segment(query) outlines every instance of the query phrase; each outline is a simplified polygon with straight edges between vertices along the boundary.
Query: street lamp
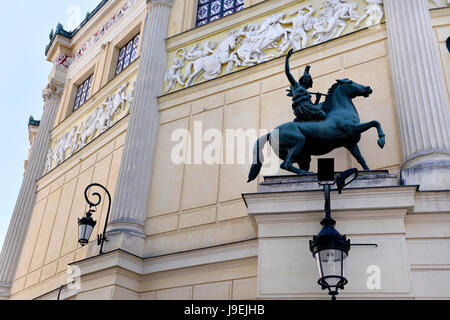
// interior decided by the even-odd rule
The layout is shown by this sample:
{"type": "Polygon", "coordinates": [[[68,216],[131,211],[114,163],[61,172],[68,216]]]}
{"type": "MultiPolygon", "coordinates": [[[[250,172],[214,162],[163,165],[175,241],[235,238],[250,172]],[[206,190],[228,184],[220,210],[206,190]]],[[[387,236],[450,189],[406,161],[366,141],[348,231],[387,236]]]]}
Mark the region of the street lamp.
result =
{"type": "Polygon", "coordinates": [[[335,179],[334,168],[334,159],[319,159],[318,172],[318,182],[324,188],[326,217],[320,224],[324,227],[319,234],[310,241],[310,249],[314,257],[317,261],[320,277],[318,284],[332,296],[332,300],[336,300],[336,295],[338,295],[338,290],[343,290],[348,281],[344,276],[344,261],[347,257],[350,250],[351,245],[349,240],[335,229],[336,222],[331,216],[331,203],[330,199],[331,187],[336,183],[340,194],[344,187],[356,179],[358,173],[357,169],[352,169],[345,172],[340,175],[335,179]]]}
{"type": "Polygon", "coordinates": [[[85,190],[85,198],[90,207],[84,218],[78,219],[79,237],[78,241],[81,246],[84,246],[88,244],[92,233],[97,222],[92,219],[92,214],[96,212],[96,207],[101,203],[102,199],[101,195],[95,191],[92,195],[98,198],[96,202],[91,201],[89,198],[89,190],[94,187],[100,188],[104,190],[108,197],[108,208],[106,220],[103,234],[97,236],[97,243],[100,247],[100,255],[103,255],[103,250],[104,242],[107,241],[106,234],[107,226],[109,218],[111,205],[111,196],[108,190],[103,186],[99,184],[95,183],[88,186],[85,190]]]}

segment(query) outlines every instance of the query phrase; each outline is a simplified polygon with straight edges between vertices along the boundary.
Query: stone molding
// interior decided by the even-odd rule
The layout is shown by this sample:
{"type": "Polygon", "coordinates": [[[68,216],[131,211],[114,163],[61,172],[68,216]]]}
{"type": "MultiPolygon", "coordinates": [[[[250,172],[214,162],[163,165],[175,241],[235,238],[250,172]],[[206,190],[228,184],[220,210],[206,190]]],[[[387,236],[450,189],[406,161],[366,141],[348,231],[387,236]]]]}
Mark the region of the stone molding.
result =
{"type": "Polygon", "coordinates": [[[130,271],[139,275],[144,275],[204,265],[231,261],[254,257],[258,256],[258,244],[256,240],[252,240],[241,243],[227,244],[217,247],[194,250],[189,252],[174,253],[166,256],[149,258],[142,258],[120,249],[108,252],[103,255],[93,257],[72,263],[69,265],[80,267],[81,271],[81,276],[85,276],[94,273],[112,268],[117,267],[130,271]]]}

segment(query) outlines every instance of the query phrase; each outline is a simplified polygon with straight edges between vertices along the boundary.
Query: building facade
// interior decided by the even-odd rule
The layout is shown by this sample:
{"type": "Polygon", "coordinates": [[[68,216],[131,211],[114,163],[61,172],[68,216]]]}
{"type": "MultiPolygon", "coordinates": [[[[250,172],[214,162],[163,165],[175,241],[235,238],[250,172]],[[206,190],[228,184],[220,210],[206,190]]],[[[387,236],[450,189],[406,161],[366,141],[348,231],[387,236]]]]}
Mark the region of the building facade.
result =
{"type": "MultiPolygon", "coordinates": [[[[309,240],[320,231],[320,221],[323,216],[323,195],[316,184],[278,169],[265,168],[258,181],[246,183],[251,161],[240,162],[235,139],[243,132],[256,133],[245,155],[252,160],[251,148],[259,135],[293,119],[290,97],[286,97],[285,55],[292,47],[291,70],[297,79],[309,64],[314,81],[313,92],[326,92],[339,79],[347,78],[373,88],[372,96],[354,100],[362,122],[380,120],[386,135],[386,146],[380,150],[374,130],[364,134],[359,145],[372,171],[362,176],[342,197],[333,192],[332,201],[338,228],[356,243],[377,243],[377,248],[353,247],[347,260],[349,284],[339,296],[350,299],[450,299],[450,117],[450,55],[446,43],[450,33],[450,7],[446,0],[135,0],[103,0],[75,31],[67,31],[60,25],[51,33],[45,56],[54,66],[43,94],[44,111],[0,258],[0,297],[6,299],[258,299],[329,299],[317,284],[317,266],[309,250],[309,240]],[[104,184],[113,197],[104,254],[100,255],[95,236],[103,231],[109,206],[101,190],[103,200],[92,216],[97,221],[89,246],[79,246],[77,220],[90,210],[83,193],[90,183],[104,184]]],[[[339,171],[360,166],[347,150],[339,148],[326,157],[334,157],[339,171]]],[[[317,170],[314,160],[310,171],[317,170]]]]}

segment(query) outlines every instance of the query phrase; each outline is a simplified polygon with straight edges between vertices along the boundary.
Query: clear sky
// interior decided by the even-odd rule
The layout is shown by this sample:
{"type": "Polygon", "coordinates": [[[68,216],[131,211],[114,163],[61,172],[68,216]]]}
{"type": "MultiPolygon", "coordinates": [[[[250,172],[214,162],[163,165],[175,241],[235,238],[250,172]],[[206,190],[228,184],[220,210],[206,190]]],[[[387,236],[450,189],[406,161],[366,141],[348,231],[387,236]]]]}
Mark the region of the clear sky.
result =
{"type": "Polygon", "coordinates": [[[29,145],[27,124],[30,114],[40,121],[43,109],[42,91],[48,82],[48,76],[52,67],[51,63],[47,62],[44,53],[45,48],[49,41],[49,35],[51,28],[55,29],[58,22],[62,23],[66,30],[72,30],[83,20],[87,12],[92,10],[99,4],[101,0],[42,0],[38,1],[22,0],[3,1],[0,13],[0,40],[3,48],[0,52],[0,84],[2,98],[0,104],[1,117],[0,134],[0,145],[1,149],[0,166],[2,174],[0,185],[0,248],[2,247],[22,181],[24,170],[24,161],[28,156],[29,145]]]}

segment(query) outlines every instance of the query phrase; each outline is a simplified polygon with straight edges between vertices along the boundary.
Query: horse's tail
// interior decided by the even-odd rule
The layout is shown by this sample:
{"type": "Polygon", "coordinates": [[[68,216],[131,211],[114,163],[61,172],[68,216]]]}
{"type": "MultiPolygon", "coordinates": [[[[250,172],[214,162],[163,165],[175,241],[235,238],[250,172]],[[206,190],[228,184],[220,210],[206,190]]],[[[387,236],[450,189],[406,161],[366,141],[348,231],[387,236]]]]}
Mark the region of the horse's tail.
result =
{"type": "Polygon", "coordinates": [[[254,157],[253,164],[250,171],[248,183],[249,183],[256,179],[258,176],[261,170],[264,160],[264,156],[262,152],[263,149],[265,144],[267,143],[271,136],[271,133],[269,133],[257,140],[254,147],[254,157]]]}

